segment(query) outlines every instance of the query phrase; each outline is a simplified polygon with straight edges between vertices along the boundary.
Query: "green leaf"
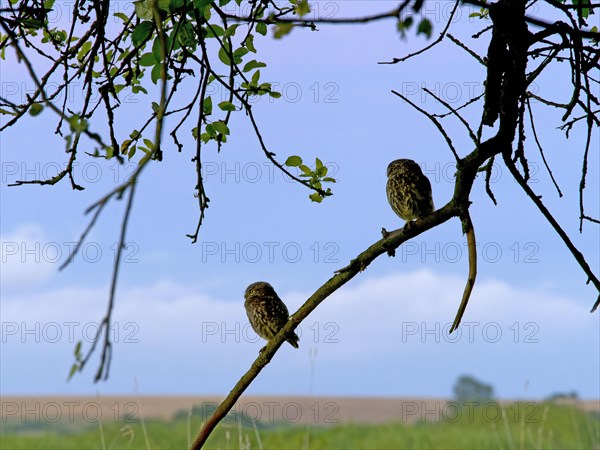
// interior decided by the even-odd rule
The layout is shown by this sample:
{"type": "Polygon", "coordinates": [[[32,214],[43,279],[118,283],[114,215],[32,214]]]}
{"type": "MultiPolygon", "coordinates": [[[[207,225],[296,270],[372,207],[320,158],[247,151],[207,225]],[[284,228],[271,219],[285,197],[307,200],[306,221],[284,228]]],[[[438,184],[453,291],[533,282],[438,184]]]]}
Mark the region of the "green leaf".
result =
{"type": "Polygon", "coordinates": [[[584,19],[587,19],[590,13],[590,9],[583,7],[590,4],[589,0],[573,0],[573,5],[577,6],[582,7],[582,8],[578,10],[581,15],[584,19]]]}
{"type": "Polygon", "coordinates": [[[215,36],[219,36],[219,37],[224,35],[224,29],[220,26],[216,24],[209,24],[211,25],[206,27],[207,34],[206,35],[207,38],[214,38],[215,36]]]}
{"type": "Polygon", "coordinates": [[[74,351],[74,355],[75,357],[78,361],[81,360],[81,350],[82,342],[80,339],[76,344],[74,351]]]}
{"type": "Polygon", "coordinates": [[[228,101],[223,101],[218,104],[219,108],[224,111],[236,111],[236,109],[235,105],[228,101]]]}
{"type": "Polygon", "coordinates": [[[334,178],[328,177],[326,177],[321,181],[326,182],[331,182],[336,183],[336,180],[334,178]]]}
{"type": "Polygon", "coordinates": [[[92,45],[92,41],[86,41],[82,46],[77,55],[77,60],[81,63],[87,54],[90,50],[92,45]]]}
{"type": "Polygon", "coordinates": [[[153,66],[158,62],[155,58],[153,53],[148,52],[144,54],[140,57],[139,62],[140,66],[146,67],[153,66]]]}
{"type": "Polygon", "coordinates": [[[227,126],[224,122],[220,121],[217,121],[212,123],[213,126],[215,130],[221,134],[225,135],[229,135],[230,132],[227,126]]]}
{"type": "Polygon", "coordinates": [[[406,30],[407,30],[412,26],[413,22],[413,18],[410,16],[403,20],[399,20],[397,24],[397,29],[400,33],[400,34],[403,39],[406,35],[406,30]]]}
{"type": "Polygon", "coordinates": [[[147,90],[143,87],[138,85],[134,85],[133,87],[132,85],[132,92],[135,93],[142,92],[145,94],[147,94],[147,90]]]}
{"type": "Polygon", "coordinates": [[[428,39],[432,37],[431,36],[433,28],[431,23],[428,19],[424,18],[425,19],[422,19],[418,26],[417,33],[417,35],[421,34],[425,34],[428,39]]]}
{"type": "Polygon", "coordinates": [[[229,50],[227,46],[227,44],[226,44],[220,48],[218,52],[218,56],[221,62],[226,65],[229,66],[231,65],[231,60],[229,56],[229,50]]]}
{"type": "Polygon", "coordinates": [[[196,45],[197,41],[193,26],[187,22],[181,26],[177,35],[177,39],[181,46],[186,47],[190,47],[194,49],[196,45]]]}
{"type": "Polygon", "coordinates": [[[152,53],[154,57],[157,62],[161,62],[163,59],[163,55],[161,41],[159,36],[157,36],[154,40],[152,48],[152,53]]]}
{"type": "Polygon", "coordinates": [[[204,99],[203,106],[203,111],[206,116],[212,114],[213,105],[212,104],[212,98],[209,96],[204,99]]]}
{"type": "Polygon", "coordinates": [[[229,38],[235,35],[235,33],[239,25],[240,24],[234,24],[225,29],[224,36],[224,38],[229,38]]]}
{"type": "Polygon", "coordinates": [[[202,10],[211,5],[212,1],[213,0],[194,0],[194,5],[197,9],[202,10]]]}
{"type": "Polygon", "coordinates": [[[323,199],[321,195],[318,193],[316,192],[310,195],[309,194],[309,198],[314,202],[321,203],[323,199]]]}
{"type": "Polygon", "coordinates": [[[260,70],[257,70],[253,75],[251,81],[252,84],[257,84],[259,80],[260,76],[260,70]]]}
{"type": "Polygon", "coordinates": [[[135,13],[140,19],[145,20],[151,20],[153,17],[152,11],[151,9],[147,7],[146,2],[142,0],[133,2],[134,3],[134,7],[135,13]]]}
{"type": "Polygon", "coordinates": [[[43,110],[43,105],[39,103],[34,103],[30,106],[29,110],[29,114],[32,116],[36,116],[40,114],[43,110]]]}
{"type": "Polygon", "coordinates": [[[306,175],[310,176],[312,173],[311,169],[305,165],[300,165],[299,167],[302,172],[306,175]]]}
{"type": "Polygon", "coordinates": [[[203,11],[203,14],[204,20],[208,22],[211,18],[211,7],[210,5],[206,7],[205,7],[203,11]]]}
{"type": "Polygon", "coordinates": [[[68,381],[70,380],[77,371],[79,366],[77,363],[74,363],[71,367],[67,380],[68,381]]]}
{"type": "Polygon", "coordinates": [[[120,149],[120,153],[122,154],[126,154],[130,145],[132,142],[132,140],[131,139],[127,139],[122,142],[120,149]]]}
{"type": "Polygon", "coordinates": [[[256,49],[254,46],[254,35],[251,34],[246,38],[245,43],[245,47],[250,51],[254,53],[256,53],[256,49]]]}
{"type": "Polygon", "coordinates": [[[136,48],[138,47],[150,37],[152,33],[154,26],[153,22],[145,21],[138,24],[134,30],[131,36],[132,42],[136,48]]]}
{"type": "Polygon", "coordinates": [[[301,165],[302,164],[302,160],[301,157],[297,156],[294,155],[287,158],[286,162],[285,160],[285,165],[291,167],[297,167],[301,165]]]}
{"type": "Polygon", "coordinates": [[[317,170],[323,167],[323,165],[322,161],[318,158],[316,158],[316,168],[317,170]]]}
{"type": "Polygon", "coordinates": [[[113,14],[115,17],[119,18],[124,22],[126,23],[129,19],[129,17],[125,14],[121,12],[117,12],[113,14]]]}
{"type": "Polygon", "coordinates": [[[296,14],[301,17],[309,13],[310,11],[311,10],[307,0],[300,0],[296,5],[295,10],[296,14]]]}
{"type": "Polygon", "coordinates": [[[255,60],[251,60],[244,65],[243,72],[248,72],[253,69],[258,68],[266,67],[266,64],[255,60]]]}
{"type": "Polygon", "coordinates": [[[274,35],[273,35],[275,39],[279,39],[286,35],[290,33],[294,25],[290,23],[280,23],[282,24],[277,24],[274,30],[274,35]]]}
{"type": "Polygon", "coordinates": [[[107,160],[111,159],[114,155],[114,150],[115,150],[112,146],[108,146],[104,148],[105,152],[105,159],[107,160]]]}
{"type": "Polygon", "coordinates": [[[271,83],[263,83],[258,86],[259,90],[264,91],[259,94],[262,95],[268,92],[270,92],[271,87],[271,83]]]}
{"type": "Polygon", "coordinates": [[[76,132],[81,132],[86,130],[88,126],[88,124],[87,120],[80,118],[79,114],[75,114],[68,118],[68,120],[71,131],[76,132]]]}
{"type": "Polygon", "coordinates": [[[256,24],[256,31],[260,34],[264,36],[267,34],[267,25],[264,23],[260,22],[256,24]]]}
{"type": "Polygon", "coordinates": [[[249,51],[248,49],[244,47],[240,47],[233,52],[234,62],[237,64],[241,64],[242,60],[242,57],[246,55],[249,51]]]}
{"type": "Polygon", "coordinates": [[[271,97],[276,98],[280,98],[282,94],[279,92],[274,91],[270,91],[269,94],[271,97]]]}
{"type": "Polygon", "coordinates": [[[170,0],[155,0],[156,5],[158,6],[159,10],[163,11],[166,13],[168,13],[169,12],[170,0]]]}
{"type": "Polygon", "coordinates": [[[152,68],[151,75],[151,79],[154,84],[157,84],[158,80],[161,79],[161,78],[163,63],[158,63],[152,68]]]}
{"type": "Polygon", "coordinates": [[[184,4],[185,4],[185,0],[170,0],[169,5],[169,10],[172,11],[174,11],[183,8],[184,4]]]}

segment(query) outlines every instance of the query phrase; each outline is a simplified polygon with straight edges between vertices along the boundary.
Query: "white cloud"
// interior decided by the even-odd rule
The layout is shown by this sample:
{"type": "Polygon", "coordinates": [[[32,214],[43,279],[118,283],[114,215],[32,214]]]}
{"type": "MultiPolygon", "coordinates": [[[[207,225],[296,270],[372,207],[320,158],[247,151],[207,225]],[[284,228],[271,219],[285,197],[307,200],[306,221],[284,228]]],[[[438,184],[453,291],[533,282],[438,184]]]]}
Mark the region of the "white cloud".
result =
{"type": "MultiPolygon", "coordinates": [[[[323,302],[301,326],[311,340],[317,331],[309,328],[319,322],[321,329],[328,323],[337,323],[345,340],[370,343],[368,336],[381,338],[402,329],[402,323],[424,323],[428,326],[448,327],[454,318],[464,287],[464,280],[454,275],[437,274],[426,269],[410,273],[401,273],[377,277],[368,277],[343,287],[323,302]]],[[[247,320],[243,306],[243,298],[212,298],[202,293],[202,286],[182,286],[167,280],[160,280],[150,285],[117,290],[114,321],[135,322],[144,327],[144,333],[148,339],[158,339],[162,342],[190,339],[197,340],[202,329],[206,332],[216,324],[224,340],[233,339],[236,326],[247,327],[247,320]]],[[[586,307],[571,299],[540,290],[514,288],[502,281],[478,281],[462,323],[494,323],[505,324],[533,322],[543,323],[550,333],[561,333],[566,325],[576,326],[579,331],[592,331],[598,322],[595,315],[590,315],[586,307]]],[[[79,287],[54,290],[44,293],[6,297],[3,302],[3,319],[32,321],[99,320],[104,314],[108,297],[108,287],[91,289],[79,287]]],[[[291,312],[295,311],[311,293],[280,292],[291,312]]],[[[241,334],[253,334],[240,329],[241,334]]]]}
{"type": "MultiPolygon", "coordinates": [[[[295,384],[298,393],[305,393],[308,350],[317,347],[321,389],[327,391],[369,395],[396,394],[424,389],[419,383],[443,383],[442,395],[459,373],[473,372],[494,383],[494,377],[501,377],[500,394],[515,396],[514,386],[530,376],[546,395],[552,390],[572,388],[596,392],[587,381],[598,376],[597,352],[598,318],[575,300],[554,294],[542,288],[520,289],[499,281],[478,281],[459,335],[446,335],[464,288],[463,278],[422,270],[377,277],[363,276],[332,295],[302,324],[301,349],[297,352],[287,346],[274,359],[256,388],[272,393],[295,384]],[[556,367],[556,357],[561,357],[561,367],[556,367]],[[495,342],[498,329],[502,336],[495,342]],[[437,376],[441,366],[446,369],[437,376]],[[338,378],[343,372],[344,382],[338,378]]],[[[243,305],[243,298],[212,298],[202,293],[202,286],[181,286],[167,280],[158,280],[152,284],[131,289],[118,289],[114,317],[117,340],[114,350],[116,367],[111,376],[129,386],[134,375],[152,392],[179,392],[183,391],[222,392],[246,369],[263,343],[249,328],[243,305]]],[[[13,323],[10,336],[3,330],[3,365],[18,361],[23,369],[35,373],[36,360],[58,365],[44,370],[59,372],[61,382],[74,342],[66,342],[66,321],[76,322],[76,341],[87,323],[97,323],[105,312],[108,289],[68,288],[36,295],[26,294],[4,298],[2,304],[2,324],[13,323]],[[43,341],[45,324],[56,323],[63,328],[62,346],[17,345],[24,340],[19,328],[35,329],[36,322],[43,341]]],[[[281,296],[293,312],[312,292],[282,292],[281,296]]],[[[19,384],[17,378],[6,386],[19,384]]],[[[30,343],[32,333],[24,339],[30,343]]]]}
{"type": "Polygon", "coordinates": [[[49,242],[42,229],[38,225],[26,224],[20,226],[10,233],[0,235],[1,256],[0,265],[0,275],[3,285],[12,285],[10,286],[38,283],[48,280],[57,269],[57,263],[61,258],[63,250],[57,243],[49,242]]]}

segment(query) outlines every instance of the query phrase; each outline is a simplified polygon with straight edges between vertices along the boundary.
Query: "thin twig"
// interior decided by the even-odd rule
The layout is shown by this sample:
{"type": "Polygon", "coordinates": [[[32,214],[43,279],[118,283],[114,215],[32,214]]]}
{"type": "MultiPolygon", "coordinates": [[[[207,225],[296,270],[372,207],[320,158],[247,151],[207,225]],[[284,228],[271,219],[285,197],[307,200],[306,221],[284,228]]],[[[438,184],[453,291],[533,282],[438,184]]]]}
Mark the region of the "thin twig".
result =
{"type": "Polygon", "coordinates": [[[444,28],[436,40],[432,42],[428,45],[415,52],[401,58],[393,58],[392,61],[382,62],[377,63],[379,64],[396,64],[407,60],[413,57],[423,53],[428,50],[429,50],[441,42],[444,38],[452,22],[454,16],[459,4],[460,4],[460,0],[457,0],[451,12],[446,24],[444,28]]]}
{"type": "Polygon", "coordinates": [[[527,97],[526,101],[530,120],[534,139],[537,145],[541,155],[543,162],[560,197],[564,196],[563,195],[546,160],[544,152],[542,147],[539,141],[535,127],[532,111],[529,99],[527,97]]]}
{"type": "Polygon", "coordinates": [[[136,180],[130,185],[129,192],[129,196],[122,223],[119,241],[114,264],[107,310],[104,320],[106,324],[105,329],[104,339],[100,362],[94,381],[99,382],[104,372],[104,380],[108,379],[112,354],[112,344],[110,340],[111,321],[115,298],[119,271],[121,264],[121,257],[122,251],[126,246],[126,233],[135,193],[136,180]]]}
{"type": "Polygon", "coordinates": [[[450,138],[438,120],[434,116],[418,106],[403,95],[399,93],[394,90],[390,91],[404,100],[412,106],[431,120],[438,129],[445,139],[457,162],[461,159],[460,158],[450,138]]]}
{"type": "Polygon", "coordinates": [[[447,108],[453,114],[460,120],[467,130],[472,141],[476,145],[478,145],[478,140],[475,134],[471,128],[468,122],[459,114],[457,110],[453,108],[450,104],[445,101],[424,86],[423,90],[447,108]]]}
{"type": "Polygon", "coordinates": [[[464,50],[468,53],[479,62],[479,63],[484,66],[488,66],[485,60],[472,50],[459,40],[452,35],[453,34],[448,34],[448,37],[451,41],[464,50]]]}

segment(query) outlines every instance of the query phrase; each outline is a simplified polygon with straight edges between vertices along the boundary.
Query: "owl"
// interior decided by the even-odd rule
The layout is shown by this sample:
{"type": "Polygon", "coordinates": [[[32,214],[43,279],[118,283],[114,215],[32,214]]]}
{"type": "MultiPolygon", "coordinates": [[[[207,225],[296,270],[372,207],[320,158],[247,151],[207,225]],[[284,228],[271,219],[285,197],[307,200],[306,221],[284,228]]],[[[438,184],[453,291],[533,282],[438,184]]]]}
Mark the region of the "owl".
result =
{"type": "MultiPolygon", "coordinates": [[[[270,284],[266,282],[256,282],[249,285],[244,294],[245,300],[244,304],[248,318],[253,329],[259,336],[269,341],[276,335],[287,322],[289,317],[288,309],[270,284]]],[[[293,332],[286,340],[295,348],[298,348],[299,337],[293,332]]]]}
{"type": "Polygon", "coordinates": [[[415,161],[408,159],[399,159],[390,163],[387,168],[387,175],[388,177],[386,189],[388,201],[392,209],[399,217],[408,222],[419,218],[429,214],[434,211],[431,185],[429,180],[423,173],[420,167],[415,161]]]}

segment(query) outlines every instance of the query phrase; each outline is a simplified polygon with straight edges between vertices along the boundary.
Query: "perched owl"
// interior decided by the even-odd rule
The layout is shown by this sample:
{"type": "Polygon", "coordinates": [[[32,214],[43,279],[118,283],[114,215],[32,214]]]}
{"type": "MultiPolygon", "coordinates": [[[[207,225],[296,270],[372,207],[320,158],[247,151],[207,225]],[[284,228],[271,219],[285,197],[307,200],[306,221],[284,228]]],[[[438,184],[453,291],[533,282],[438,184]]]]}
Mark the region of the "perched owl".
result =
{"type": "MultiPolygon", "coordinates": [[[[266,282],[256,282],[249,285],[244,293],[245,301],[244,305],[251,325],[255,332],[261,337],[268,341],[272,339],[288,321],[289,316],[288,309],[270,284],[266,282]]],[[[293,332],[286,340],[295,348],[298,348],[299,337],[293,332]]]]}
{"type": "Polygon", "coordinates": [[[431,185],[429,180],[423,173],[420,167],[415,161],[408,159],[399,159],[390,163],[387,168],[387,173],[388,179],[386,189],[388,201],[393,210],[399,217],[408,222],[414,219],[417,219],[433,212],[434,208],[431,185]]]}

